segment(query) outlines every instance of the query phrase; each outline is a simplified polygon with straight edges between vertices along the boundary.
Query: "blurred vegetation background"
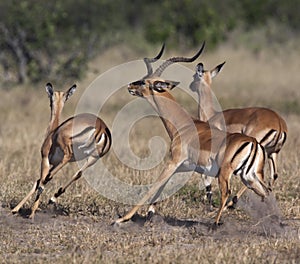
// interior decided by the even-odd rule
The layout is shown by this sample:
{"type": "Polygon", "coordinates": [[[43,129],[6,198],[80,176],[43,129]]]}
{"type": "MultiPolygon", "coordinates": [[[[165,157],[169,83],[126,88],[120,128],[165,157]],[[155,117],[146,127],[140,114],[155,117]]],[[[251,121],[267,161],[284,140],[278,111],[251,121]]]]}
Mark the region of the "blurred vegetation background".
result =
{"type": "MultiPolygon", "coordinates": [[[[124,43],[141,51],[149,45],[158,44],[166,41],[169,48],[187,48],[198,47],[203,40],[208,41],[210,50],[232,36],[232,32],[238,31],[245,33],[250,32],[254,29],[264,30],[264,45],[280,44],[300,34],[299,0],[225,0],[221,1],[217,0],[179,0],[175,1],[165,0],[133,0],[129,1],[117,0],[112,1],[106,0],[53,0],[49,1],[27,0],[0,0],[0,48],[1,82],[12,83],[28,83],[38,82],[45,78],[82,78],[87,69],[87,63],[94,57],[112,45],[124,43]]],[[[259,51],[261,43],[255,41],[244,41],[255,51],[259,51]]]]}

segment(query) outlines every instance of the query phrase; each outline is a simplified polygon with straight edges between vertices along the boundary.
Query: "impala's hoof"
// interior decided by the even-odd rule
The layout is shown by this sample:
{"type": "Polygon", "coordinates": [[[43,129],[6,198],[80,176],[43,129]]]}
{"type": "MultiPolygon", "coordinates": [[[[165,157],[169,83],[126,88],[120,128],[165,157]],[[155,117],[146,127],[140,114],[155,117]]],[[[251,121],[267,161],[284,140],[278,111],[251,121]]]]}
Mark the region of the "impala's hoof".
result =
{"type": "Polygon", "coordinates": [[[238,200],[237,196],[234,196],[230,202],[228,204],[227,208],[232,210],[236,209],[236,206],[238,202],[238,200]]]}
{"type": "Polygon", "coordinates": [[[146,221],[150,221],[153,217],[155,213],[152,211],[148,211],[146,218],[146,221]]]}
{"type": "Polygon", "coordinates": [[[11,210],[11,213],[14,214],[18,213],[20,211],[18,210],[11,210]]]}
{"type": "Polygon", "coordinates": [[[51,197],[48,202],[48,204],[56,204],[57,200],[55,197],[51,197]]]}
{"type": "Polygon", "coordinates": [[[42,194],[44,190],[44,186],[39,186],[37,189],[38,196],[39,195],[41,195],[42,194]]]}
{"type": "Polygon", "coordinates": [[[236,196],[234,196],[232,200],[233,203],[236,204],[237,204],[238,200],[238,197],[236,196]]]}
{"type": "Polygon", "coordinates": [[[114,227],[119,227],[120,225],[121,224],[115,221],[113,221],[110,225],[114,227]]]}
{"type": "Polygon", "coordinates": [[[32,213],[28,216],[28,219],[34,220],[35,215],[36,214],[32,213]]]}
{"type": "Polygon", "coordinates": [[[117,219],[111,223],[111,226],[116,226],[117,227],[121,225],[121,224],[125,222],[124,221],[121,217],[117,219]]]}
{"type": "Polygon", "coordinates": [[[212,223],[209,229],[213,231],[217,230],[223,223],[221,222],[217,222],[219,223],[214,222],[213,225],[212,223]]]}

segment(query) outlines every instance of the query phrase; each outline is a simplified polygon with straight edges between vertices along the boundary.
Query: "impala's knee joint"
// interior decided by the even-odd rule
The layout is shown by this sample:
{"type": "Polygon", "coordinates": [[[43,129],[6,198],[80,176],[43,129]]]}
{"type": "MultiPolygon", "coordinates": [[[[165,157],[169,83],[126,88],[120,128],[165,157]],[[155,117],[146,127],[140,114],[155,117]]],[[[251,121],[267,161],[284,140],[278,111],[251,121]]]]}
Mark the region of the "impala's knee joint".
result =
{"type": "Polygon", "coordinates": [[[212,193],[212,189],[211,185],[207,185],[209,186],[206,186],[206,192],[207,194],[211,194],[212,193]]]}
{"type": "Polygon", "coordinates": [[[77,175],[76,176],[75,180],[78,180],[82,175],[82,171],[79,171],[77,175]]]}
{"type": "Polygon", "coordinates": [[[64,190],[61,186],[61,188],[59,188],[58,192],[53,196],[56,198],[58,197],[65,192],[65,188],[64,190]]]}
{"type": "Polygon", "coordinates": [[[209,186],[206,186],[206,195],[208,200],[211,200],[212,196],[212,189],[211,185],[207,185],[209,186]]]}
{"type": "Polygon", "coordinates": [[[238,200],[238,197],[236,196],[235,195],[232,199],[233,204],[237,204],[238,200]]]}
{"type": "Polygon", "coordinates": [[[43,186],[39,186],[37,189],[38,193],[38,195],[42,194],[43,190],[44,192],[44,187],[43,186]]]}
{"type": "Polygon", "coordinates": [[[42,183],[46,185],[52,178],[50,175],[51,174],[48,174],[45,179],[42,183]]]}

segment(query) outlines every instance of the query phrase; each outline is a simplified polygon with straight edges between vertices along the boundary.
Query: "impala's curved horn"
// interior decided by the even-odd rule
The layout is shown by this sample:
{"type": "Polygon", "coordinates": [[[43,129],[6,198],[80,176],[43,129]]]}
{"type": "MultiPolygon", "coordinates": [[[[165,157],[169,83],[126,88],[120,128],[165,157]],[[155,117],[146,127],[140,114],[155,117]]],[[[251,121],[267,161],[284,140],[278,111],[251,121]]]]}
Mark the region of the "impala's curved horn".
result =
{"type": "Polygon", "coordinates": [[[204,41],[201,47],[197,53],[192,57],[191,58],[181,57],[173,57],[167,60],[161,65],[157,69],[153,74],[155,76],[160,76],[165,69],[172,64],[178,62],[192,62],[196,60],[199,57],[203,50],[205,46],[205,41],[204,41]]]}
{"type": "Polygon", "coordinates": [[[153,69],[151,63],[155,62],[160,59],[164,51],[165,45],[165,43],[163,43],[162,47],[159,53],[156,57],[152,58],[144,58],[144,61],[146,65],[147,69],[147,74],[144,78],[148,77],[148,76],[152,75],[153,71],[153,69]]]}

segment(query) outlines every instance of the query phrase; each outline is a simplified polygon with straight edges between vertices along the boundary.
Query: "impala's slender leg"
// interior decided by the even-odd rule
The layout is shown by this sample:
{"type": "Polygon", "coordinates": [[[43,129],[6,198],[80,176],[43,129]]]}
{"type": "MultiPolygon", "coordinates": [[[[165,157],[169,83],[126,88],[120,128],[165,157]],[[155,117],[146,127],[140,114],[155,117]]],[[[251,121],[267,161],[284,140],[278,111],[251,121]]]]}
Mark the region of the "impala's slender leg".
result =
{"type": "Polygon", "coordinates": [[[277,159],[278,153],[274,152],[272,153],[268,156],[268,160],[271,173],[271,182],[269,184],[270,187],[274,187],[273,186],[275,182],[278,177],[277,163],[277,159]]]}
{"type": "Polygon", "coordinates": [[[38,190],[36,198],[34,203],[31,209],[31,213],[29,217],[29,218],[33,219],[36,211],[39,205],[40,199],[40,197],[44,189],[44,185],[48,183],[58,171],[70,161],[72,155],[71,154],[69,151],[69,147],[65,149],[65,154],[63,160],[56,166],[52,168],[51,169],[49,173],[47,175],[43,170],[41,180],[39,186],[37,186],[38,190]]]}
{"type": "Polygon", "coordinates": [[[230,179],[233,172],[233,171],[227,168],[223,167],[220,170],[219,176],[218,179],[221,196],[220,207],[217,215],[215,220],[215,224],[219,226],[221,215],[226,205],[226,203],[230,194],[231,194],[230,185],[230,179]]]}
{"type": "Polygon", "coordinates": [[[166,185],[168,181],[168,180],[164,182],[164,183],[159,189],[156,194],[152,199],[150,205],[148,209],[147,216],[147,220],[150,220],[155,213],[156,211],[156,203],[157,203],[156,201],[159,197],[162,191],[166,185]]]}
{"type": "Polygon", "coordinates": [[[20,209],[25,203],[34,193],[37,189],[38,184],[39,186],[39,181],[41,180],[37,180],[34,184],[32,188],[28,194],[24,197],[22,201],[20,201],[18,205],[14,207],[11,211],[13,214],[17,213],[20,209]]]}
{"type": "Polygon", "coordinates": [[[201,176],[203,179],[203,180],[205,187],[206,193],[206,197],[208,201],[209,210],[212,210],[213,205],[212,198],[212,188],[211,183],[213,178],[209,176],[205,175],[201,175],[201,176]]]}
{"type": "Polygon", "coordinates": [[[39,189],[41,181],[41,179],[46,177],[49,171],[49,163],[48,158],[43,158],[41,164],[41,171],[42,175],[41,175],[40,179],[37,180],[34,184],[31,190],[30,191],[17,206],[13,208],[11,212],[13,213],[17,213],[19,210],[32,195],[39,189]]]}
{"type": "Polygon", "coordinates": [[[58,191],[54,194],[54,196],[50,198],[49,203],[56,203],[58,197],[63,194],[66,190],[71,184],[79,179],[82,175],[83,171],[87,169],[89,167],[96,163],[99,158],[100,157],[89,156],[87,160],[84,165],[80,168],[72,178],[64,187],[60,187],[58,191]]]}
{"type": "Polygon", "coordinates": [[[155,194],[151,201],[154,203],[161,193],[163,189],[163,188],[175,172],[178,167],[179,167],[180,163],[179,164],[175,162],[169,161],[159,178],[157,180],[149,190],[147,194],[141,199],[135,207],[123,217],[116,220],[115,223],[119,223],[124,222],[130,220],[139,208],[143,205],[155,194]]]}

